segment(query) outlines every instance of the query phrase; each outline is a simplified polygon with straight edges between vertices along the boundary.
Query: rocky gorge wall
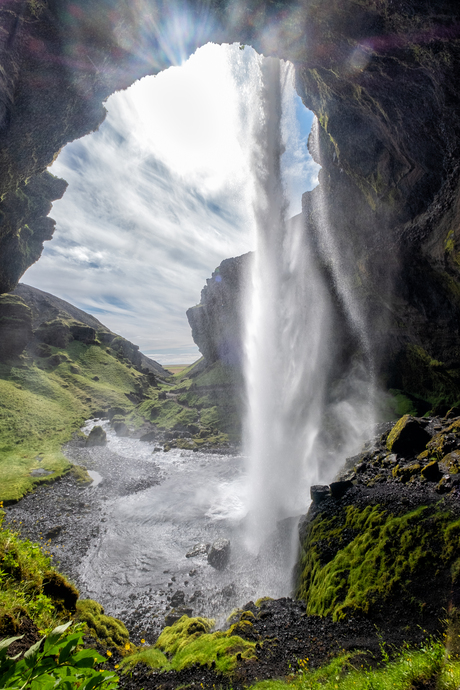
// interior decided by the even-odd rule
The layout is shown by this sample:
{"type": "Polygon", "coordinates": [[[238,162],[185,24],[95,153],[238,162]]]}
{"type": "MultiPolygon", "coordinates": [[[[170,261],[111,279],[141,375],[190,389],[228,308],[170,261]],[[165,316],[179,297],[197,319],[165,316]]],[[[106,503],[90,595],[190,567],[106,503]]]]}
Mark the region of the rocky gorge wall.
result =
{"type": "Polygon", "coordinates": [[[157,72],[209,40],[248,43],[261,52],[294,62],[298,94],[318,118],[320,150],[312,151],[322,165],[320,189],[304,195],[303,213],[309,230],[321,236],[318,197],[326,200],[328,222],[334,225],[340,255],[360,298],[386,384],[434,401],[459,397],[460,242],[459,237],[459,97],[456,85],[460,55],[460,16],[457,2],[443,0],[355,0],[251,1],[244,5],[235,1],[190,2],[178,5],[150,0],[141,6],[121,0],[92,3],[85,0],[7,0],[0,9],[0,50],[3,68],[0,85],[0,291],[12,291],[23,272],[39,257],[43,242],[52,236],[54,222],[47,217],[51,201],[61,196],[66,184],[45,171],[64,144],[96,129],[104,118],[103,100],[115,90],[129,86],[136,78],[157,72]],[[194,28],[179,37],[173,33],[177,11],[194,28]]]}

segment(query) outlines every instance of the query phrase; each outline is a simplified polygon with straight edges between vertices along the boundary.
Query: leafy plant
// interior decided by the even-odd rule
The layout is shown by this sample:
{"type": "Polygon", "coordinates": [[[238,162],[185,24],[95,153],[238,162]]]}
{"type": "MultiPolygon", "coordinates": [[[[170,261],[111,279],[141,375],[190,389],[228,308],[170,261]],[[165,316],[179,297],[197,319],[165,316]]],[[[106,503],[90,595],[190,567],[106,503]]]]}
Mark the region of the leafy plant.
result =
{"type": "Polygon", "coordinates": [[[71,621],[56,628],[29,648],[20,660],[20,654],[13,657],[7,656],[8,648],[21,637],[8,638],[0,642],[0,685],[1,689],[22,690],[49,690],[53,689],[72,690],[76,688],[80,690],[112,690],[118,686],[118,676],[113,672],[94,669],[95,664],[103,663],[106,659],[92,649],[78,649],[82,644],[82,626],[77,626],[73,634],[65,634],[72,622],[71,621]]]}

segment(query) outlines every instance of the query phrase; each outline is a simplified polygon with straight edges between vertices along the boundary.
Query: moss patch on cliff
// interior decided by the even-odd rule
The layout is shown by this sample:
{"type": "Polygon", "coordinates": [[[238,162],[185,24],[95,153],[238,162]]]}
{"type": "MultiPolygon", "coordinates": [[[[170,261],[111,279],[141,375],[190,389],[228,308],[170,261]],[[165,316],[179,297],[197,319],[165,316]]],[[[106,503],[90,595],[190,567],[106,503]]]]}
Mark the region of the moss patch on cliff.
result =
{"type": "Polygon", "coordinates": [[[348,505],[332,518],[319,516],[309,525],[301,559],[301,574],[297,593],[298,597],[307,600],[307,613],[322,616],[329,614],[336,620],[354,612],[368,612],[397,594],[406,598],[408,606],[421,610],[430,598],[430,593],[442,569],[449,569],[460,559],[460,520],[437,508],[422,507],[402,515],[393,515],[378,506],[367,506],[363,508],[348,505]],[[424,582],[430,582],[430,591],[426,591],[424,597],[418,585],[420,579],[424,582]]]}
{"type": "Polygon", "coordinates": [[[443,362],[432,357],[419,345],[408,345],[405,350],[399,356],[394,366],[394,379],[400,392],[407,395],[417,409],[418,413],[430,410],[447,409],[457,403],[460,399],[460,370],[448,366],[443,362]]]}

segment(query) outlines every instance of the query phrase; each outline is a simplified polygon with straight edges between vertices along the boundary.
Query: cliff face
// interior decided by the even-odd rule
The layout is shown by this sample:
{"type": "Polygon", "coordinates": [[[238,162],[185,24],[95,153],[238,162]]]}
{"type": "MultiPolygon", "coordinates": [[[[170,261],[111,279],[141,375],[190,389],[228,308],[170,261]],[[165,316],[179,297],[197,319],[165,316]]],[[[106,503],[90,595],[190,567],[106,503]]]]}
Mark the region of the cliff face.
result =
{"type": "Polygon", "coordinates": [[[213,363],[218,360],[230,365],[242,365],[243,352],[242,347],[245,299],[244,288],[251,258],[251,253],[238,257],[224,260],[214,272],[201,293],[201,299],[199,304],[187,310],[186,314],[192,330],[192,336],[208,364],[213,363]]]}
{"type": "MultiPolygon", "coordinates": [[[[43,241],[51,237],[54,223],[46,217],[51,200],[63,194],[65,184],[44,172],[64,144],[97,128],[104,118],[103,98],[143,76],[164,69],[181,49],[187,54],[209,40],[248,43],[264,54],[291,60],[296,66],[297,89],[304,102],[319,118],[316,155],[322,164],[321,189],[304,197],[304,215],[309,231],[321,235],[321,220],[316,209],[319,195],[326,200],[328,222],[333,224],[343,265],[352,276],[389,386],[411,388],[415,395],[457,389],[460,338],[458,328],[460,312],[459,163],[459,96],[456,84],[460,59],[460,14],[457,4],[446,0],[313,0],[300,2],[251,0],[243,8],[234,0],[190,1],[179,8],[196,30],[174,40],[174,14],[169,3],[145,2],[141,16],[137,5],[120,0],[98,3],[76,0],[6,0],[0,9],[0,51],[3,69],[0,84],[0,291],[12,290],[23,271],[39,257],[43,241]],[[424,377],[412,374],[422,368],[424,377]]],[[[195,319],[195,331],[203,330],[204,320],[195,319]]]]}

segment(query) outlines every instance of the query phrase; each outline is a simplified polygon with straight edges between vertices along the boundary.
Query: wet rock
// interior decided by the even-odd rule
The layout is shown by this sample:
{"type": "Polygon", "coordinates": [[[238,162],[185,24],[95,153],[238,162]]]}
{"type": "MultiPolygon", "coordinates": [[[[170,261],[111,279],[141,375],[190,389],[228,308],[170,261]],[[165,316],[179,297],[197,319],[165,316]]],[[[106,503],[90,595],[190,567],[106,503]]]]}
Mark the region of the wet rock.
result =
{"type": "Polygon", "coordinates": [[[439,468],[438,461],[432,461],[425,466],[421,471],[422,477],[429,481],[438,482],[442,477],[442,473],[439,468]]]}
{"type": "Polygon", "coordinates": [[[165,622],[166,626],[171,626],[181,618],[185,615],[191,617],[193,614],[193,609],[186,607],[179,607],[181,608],[174,609],[165,616],[165,622]]]}
{"type": "Polygon", "coordinates": [[[129,437],[130,435],[130,431],[128,427],[125,422],[119,421],[112,423],[112,427],[118,437],[129,437]]]}
{"type": "Polygon", "coordinates": [[[393,427],[388,436],[386,444],[387,448],[390,452],[406,456],[413,456],[423,451],[431,438],[430,434],[426,431],[424,423],[417,419],[408,415],[404,415],[393,427]]]}
{"type": "Polygon", "coordinates": [[[139,439],[139,441],[144,442],[150,442],[155,440],[157,436],[157,432],[153,431],[151,431],[147,433],[142,435],[139,439]]]}
{"type": "Polygon", "coordinates": [[[86,446],[88,447],[105,446],[107,443],[107,438],[105,430],[100,426],[95,426],[91,431],[86,440],[86,446]]]}
{"type": "Polygon", "coordinates": [[[171,604],[174,608],[179,607],[185,605],[185,594],[182,590],[177,590],[173,595],[170,602],[171,604]]]}
{"type": "Polygon", "coordinates": [[[45,533],[45,538],[46,540],[51,539],[53,539],[57,537],[61,534],[63,528],[62,525],[57,525],[45,533]]]}
{"type": "Polygon", "coordinates": [[[236,595],[236,587],[234,583],[230,583],[230,584],[224,587],[221,592],[223,597],[226,598],[230,598],[236,595]]]}
{"type": "Polygon", "coordinates": [[[342,498],[347,491],[353,486],[352,481],[348,480],[342,480],[340,481],[332,482],[330,485],[330,490],[332,497],[338,499],[342,498]]]}
{"type": "Polygon", "coordinates": [[[186,554],[186,558],[190,558],[195,557],[202,554],[207,554],[210,548],[211,548],[211,544],[209,543],[200,543],[198,544],[197,544],[189,550],[186,554]]]}
{"type": "Polygon", "coordinates": [[[317,505],[330,495],[330,489],[328,485],[314,485],[310,487],[310,496],[313,504],[317,505]]]}
{"type": "Polygon", "coordinates": [[[225,569],[229,561],[230,555],[230,541],[226,539],[219,539],[214,542],[208,552],[207,560],[210,565],[216,569],[221,570],[225,569]]]}

